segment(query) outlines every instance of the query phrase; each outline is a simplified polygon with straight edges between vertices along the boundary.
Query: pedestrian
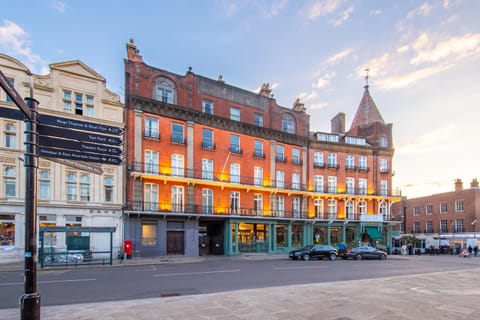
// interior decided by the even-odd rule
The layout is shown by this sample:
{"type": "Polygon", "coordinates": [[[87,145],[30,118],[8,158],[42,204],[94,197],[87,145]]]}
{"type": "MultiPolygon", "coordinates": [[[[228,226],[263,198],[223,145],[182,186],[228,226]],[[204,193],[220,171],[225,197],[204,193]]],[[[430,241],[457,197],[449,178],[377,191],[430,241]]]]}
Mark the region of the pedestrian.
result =
{"type": "Polygon", "coordinates": [[[468,247],[469,256],[470,256],[471,258],[473,249],[470,244],[468,247]]]}
{"type": "Polygon", "coordinates": [[[477,257],[478,251],[478,245],[475,245],[474,249],[473,247],[474,255],[476,257],[477,257]]]}
{"type": "Polygon", "coordinates": [[[432,245],[430,245],[429,252],[431,256],[434,256],[435,252],[434,251],[434,246],[432,245]]]}

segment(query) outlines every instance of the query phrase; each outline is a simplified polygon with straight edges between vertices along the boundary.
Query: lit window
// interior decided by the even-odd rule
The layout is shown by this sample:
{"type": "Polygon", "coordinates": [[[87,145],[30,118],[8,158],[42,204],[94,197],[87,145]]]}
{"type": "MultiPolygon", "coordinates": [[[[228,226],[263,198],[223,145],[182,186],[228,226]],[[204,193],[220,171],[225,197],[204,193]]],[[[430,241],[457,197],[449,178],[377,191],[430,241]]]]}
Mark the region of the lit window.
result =
{"type": "Polygon", "coordinates": [[[207,214],[213,214],[213,190],[209,189],[202,189],[202,213],[207,214]]]}
{"type": "Polygon", "coordinates": [[[234,163],[230,165],[230,182],[233,183],[240,183],[240,164],[234,163]]]}
{"type": "Polygon", "coordinates": [[[145,246],[156,246],[157,242],[157,226],[156,222],[152,221],[142,221],[142,245],[145,246]]]}
{"type": "Polygon", "coordinates": [[[6,215],[0,214],[0,246],[11,246],[15,245],[15,216],[13,215],[6,215]]]}
{"type": "Polygon", "coordinates": [[[184,188],[181,186],[172,186],[171,190],[172,194],[171,202],[172,206],[172,211],[175,212],[184,212],[184,188]]]}

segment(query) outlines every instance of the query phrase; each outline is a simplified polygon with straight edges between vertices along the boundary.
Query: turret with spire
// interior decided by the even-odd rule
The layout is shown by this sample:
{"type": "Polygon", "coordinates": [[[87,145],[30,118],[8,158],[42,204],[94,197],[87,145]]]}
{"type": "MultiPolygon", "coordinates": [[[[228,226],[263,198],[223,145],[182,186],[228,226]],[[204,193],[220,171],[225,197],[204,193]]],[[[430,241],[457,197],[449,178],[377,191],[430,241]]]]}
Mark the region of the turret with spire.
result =
{"type": "Polygon", "coordinates": [[[369,77],[369,69],[365,69],[366,73],[365,80],[364,92],[358,108],[355,115],[349,130],[347,133],[356,136],[362,136],[366,138],[368,142],[378,146],[392,148],[392,124],[386,124],[373,99],[370,94],[368,81],[369,77]]]}

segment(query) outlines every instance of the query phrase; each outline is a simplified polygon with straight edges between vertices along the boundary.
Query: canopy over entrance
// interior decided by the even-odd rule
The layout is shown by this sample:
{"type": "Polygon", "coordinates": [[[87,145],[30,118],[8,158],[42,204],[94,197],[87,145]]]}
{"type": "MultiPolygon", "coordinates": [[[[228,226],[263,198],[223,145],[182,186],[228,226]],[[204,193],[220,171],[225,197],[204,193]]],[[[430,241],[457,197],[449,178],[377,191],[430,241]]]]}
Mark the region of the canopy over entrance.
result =
{"type": "Polygon", "coordinates": [[[383,236],[380,231],[379,231],[377,227],[370,226],[366,226],[368,227],[365,227],[366,232],[369,234],[370,238],[374,240],[378,239],[382,239],[383,237],[383,236]]]}

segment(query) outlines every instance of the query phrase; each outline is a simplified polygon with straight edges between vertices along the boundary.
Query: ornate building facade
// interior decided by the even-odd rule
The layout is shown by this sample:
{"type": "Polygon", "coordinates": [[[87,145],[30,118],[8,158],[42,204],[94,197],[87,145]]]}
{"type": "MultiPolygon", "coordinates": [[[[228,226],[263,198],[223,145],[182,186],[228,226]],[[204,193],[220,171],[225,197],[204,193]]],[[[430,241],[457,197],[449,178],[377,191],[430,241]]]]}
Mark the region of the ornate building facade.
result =
{"type": "MultiPolygon", "coordinates": [[[[122,166],[112,165],[87,164],[80,161],[62,161],[58,159],[40,157],[38,162],[37,203],[38,231],[43,227],[70,227],[74,228],[107,227],[115,231],[111,234],[114,252],[120,251],[122,243],[123,231],[122,216],[124,175],[122,166]]],[[[106,79],[80,61],[68,61],[50,65],[49,73],[45,75],[33,75],[34,98],[39,101],[38,114],[88,122],[96,125],[101,124],[123,128],[124,105],[120,101],[120,97],[106,89],[106,79]]],[[[0,258],[22,258],[24,249],[25,199],[25,169],[22,160],[24,155],[25,125],[22,117],[18,117],[18,108],[6,92],[0,89],[0,237],[0,258]]],[[[26,66],[14,58],[0,54],[0,69],[17,92],[24,97],[30,97],[29,78],[31,73],[26,66]]],[[[65,251],[68,235],[83,234],[77,231],[70,233],[45,232],[44,246],[58,252],[65,251]]],[[[90,248],[94,251],[108,250],[110,240],[99,234],[90,234],[90,248]]]]}
{"type": "Polygon", "coordinates": [[[392,190],[392,164],[393,152],[392,125],[385,123],[370,95],[367,85],[350,129],[345,131],[345,114],[340,113],[333,119],[331,132],[310,132],[310,118],[303,104],[297,99],[291,108],[278,105],[268,84],[263,84],[258,94],[226,83],[221,76],[216,80],[197,75],[190,68],[183,76],[145,64],[132,39],[127,45],[127,56],[125,60],[126,104],[125,146],[126,152],[126,199],[124,217],[125,238],[133,241],[134,254],[140,256],[217,254],[234,255],[246,252],[279,253],[314,242],[336,245],[342,242],[352,245],[362,242],[389,246],[393,233],[390,211],[392,204],[400,199],[392,190]]]}

